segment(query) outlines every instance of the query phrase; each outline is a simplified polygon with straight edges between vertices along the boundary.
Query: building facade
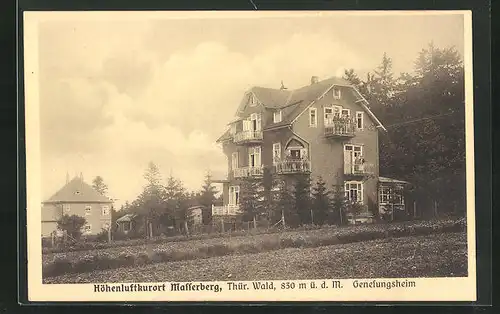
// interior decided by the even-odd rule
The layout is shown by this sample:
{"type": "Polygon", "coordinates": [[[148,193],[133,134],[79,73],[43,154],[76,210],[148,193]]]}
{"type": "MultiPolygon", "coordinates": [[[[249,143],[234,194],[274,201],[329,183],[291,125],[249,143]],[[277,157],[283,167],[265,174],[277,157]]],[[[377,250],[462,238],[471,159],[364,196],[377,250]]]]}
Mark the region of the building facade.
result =
{"type": "Polygon", "coordinates": [[[334,77],[321,81],[312,76],[310,85],[294,90],[254,87],[246,92],[236,114],[236,119],[230,123],[227,131],[218,139],[228,160],[228,177],[223,182],[224,206],[213,208],[213,215],[237,215],[239,210],[239,197],[241,180],[262,177],[264,168],[270,169],[274,176],[279,176],[286,184],[292,183],[297,174],[310,176],[314,182],[320,175],[329,189],[334,185],[343,187],[347,199],[364,205],[365,210],[356,217],[359,222],[369,222],[379,207],[380,192],[379,171],[379,152],[378,135],[386,129],[370,110],[368,103],[358,91],[344,79],[334,77]]]}
{"type": "Polygon", "coordinates": [[[64,215],[76,215],[86,218],[86,223],[82,231],[83,235],[97,235],[104,229],[108,229],[111,225],[111,215],[112,201],[108,198],[95,191],[90,185],[84,182],[82,176],[67,180],[65,185],[50,198],[42,203],[42,237],[47,237],[57,230],[57,221],[64,215]]]}

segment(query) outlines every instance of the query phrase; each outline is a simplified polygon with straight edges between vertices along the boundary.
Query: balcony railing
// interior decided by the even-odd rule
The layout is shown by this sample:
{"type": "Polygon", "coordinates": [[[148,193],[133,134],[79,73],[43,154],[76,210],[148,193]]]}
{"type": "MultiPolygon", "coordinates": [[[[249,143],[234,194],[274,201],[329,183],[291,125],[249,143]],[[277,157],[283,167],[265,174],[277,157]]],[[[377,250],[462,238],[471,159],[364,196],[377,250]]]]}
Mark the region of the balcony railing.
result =
{"type": "Polygon", "coordinates": [[[239,205],[230,205],[216,206],[212,205],[212,215],[215,216],[219,216],[236,215],[240,213],[239,205]]]}
{"type": "Polygon", "coordinates": [[[366,163],[363,158],[359,158],[357,159],[356,159],[352,162],[346,162],[344,165],[344,174],[349,175],[368,175],[375,174],[375,165],[371,163],[366,163]]]}
{"type": "Polygon", "coordinates": [[[353,137],[355,134],[356,125],[354,120],[349,119],[336,118],[334,119],[328,119],[325,123],[324,133],[326,137],[353,137]]]}
{"type": "Polygon", "coordinates": [[[253,143],[262,141],[263,137],[263,132],[261,131],[240,131],[234,135],[233,140],[236,143],[253,143]]]}
{"type": "Polygon", "coordinates": [[[254,177],[258,177],[263,176],[263,174],[264,170],[262,166],[258,167],[247,167],[237,168],[233,170],[233,174],[235,178],[254,177]]]}
{"type": "Polygon", "coordinates": [[[310,160],[296,159],[288,159],[290,160],[286,160],[275,162],[275,172],[278,174],[288,174],[305,173],[309,173],[311,170],[310,160]]]}

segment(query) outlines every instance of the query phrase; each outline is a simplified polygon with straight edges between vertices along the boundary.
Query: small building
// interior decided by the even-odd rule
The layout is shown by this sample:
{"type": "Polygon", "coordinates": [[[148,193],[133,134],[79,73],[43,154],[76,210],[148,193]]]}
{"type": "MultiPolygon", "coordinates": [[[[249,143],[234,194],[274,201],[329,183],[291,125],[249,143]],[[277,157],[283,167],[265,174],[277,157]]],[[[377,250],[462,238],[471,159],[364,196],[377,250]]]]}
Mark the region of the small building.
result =
{"type": "Polygon", "coordinates": [[[411,186],[410,182],[384,177],[379,177],[379,185],[378,189],[379,199],[378,197],[379,212],[382,218],[384,218],[389,221],[398,220],[398,219],[408,215],[405,202],[405,192],[409,186],[411,186]]]}
{"type": "Polygon", "coordinates": [[[203,206],[193,206],[189,208],[188,209],[188,223],[193,226],[200,225],[204,224],[203,223],[203,206]]]}
{"type": "Polygon", "coordinates": [[[82,175],[74,177],[72,180],[67,180],[65,185],[51,197],[42,203],[41,210],[42,237],[47,237],[57,231],[57,221],[64,215],[77,215],[86,219],[86,223],[83,229],[83,235],[98,235],[103,229],[107,230],[111,225],[111,216],[112,200],[96,191],[92,186],[84,182],[82,175]]]}
{"type": "Polygon", "coordinates": [[[118,231],[122,232],[125,234],[129,233],[129,232],[135,228],[136,221],[135,220],[138,216],[135,214],[127,214],[123,216],[116,220],[116,224],[118,225],[118,231]]]}

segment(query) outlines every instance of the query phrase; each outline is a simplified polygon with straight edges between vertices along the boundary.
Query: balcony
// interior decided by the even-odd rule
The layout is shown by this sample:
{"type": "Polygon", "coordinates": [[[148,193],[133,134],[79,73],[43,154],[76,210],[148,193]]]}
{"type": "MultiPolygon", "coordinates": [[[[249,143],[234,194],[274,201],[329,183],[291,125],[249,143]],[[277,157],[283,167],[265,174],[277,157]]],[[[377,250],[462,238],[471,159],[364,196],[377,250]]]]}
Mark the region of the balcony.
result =
{"type": "Polygon", "coordinates": [[[305,159],[290,159],[281,161],[275,163],[275,173],[280,174],[307,174],[311,172],[311,168],[310,161],[305,159]]]}
{"type": "Polygon", "coordinates": [[[233,170],[233,176],[236,178],[260,177],[264,176],[263,175],[264,169],[261,165],[260,167],[247,167],[237,168],[233,170]]]}
{"type": "Polygon", "coordinates": [[[332,118],[325,121],[324,133],[325,137],[332,138],[345,138],[354,137],[355,135],[356,124],[353,120],[346,118],[332,118]]]}
{"type": "Polygon", "coordinates": [[[358,158],[351,162],[345,162],[344,165],[344,173],[345,175],[356,176],[367,176],[375,174],[375,165],[371,163],[366,163],[363,158],[358,158]]]}
{"type": "Polygon", "coordinates": [[[216,206],[212,205],[212,216],[232,216],[237,215],[241,213],[239,207],[239,205],[230,205],[216,206]]]}
{"type": "Polygon", "coordinates": [[[233,138],[233,142],[237,144],[253,144],[262,142],[263,138],[263,133],[260,129],[260,131],[241,131],[235,134],[233,138]]]}

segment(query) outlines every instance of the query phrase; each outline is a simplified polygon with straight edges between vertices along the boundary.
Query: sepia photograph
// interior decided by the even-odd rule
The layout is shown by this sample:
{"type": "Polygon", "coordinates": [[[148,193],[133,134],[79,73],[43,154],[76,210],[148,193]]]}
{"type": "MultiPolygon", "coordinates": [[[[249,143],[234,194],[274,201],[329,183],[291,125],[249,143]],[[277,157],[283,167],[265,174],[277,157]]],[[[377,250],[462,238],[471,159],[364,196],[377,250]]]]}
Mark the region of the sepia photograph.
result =
{"type": "Polygon", "coordinates": [[[149,300],[146,291],[153,300],[298,300],[305,299],[370,301],[375,298],[402,300],[423,299],[473,300],[475,292],[474,187],[473,177],[471,17],[469,11],[413,12],[276,12],[25,12],[25,51],[29,280],[33,299],[96,300],[115,298],[149,300]],[[87,287],[72,295],[68,293],[77,287],[87,287]]]}

